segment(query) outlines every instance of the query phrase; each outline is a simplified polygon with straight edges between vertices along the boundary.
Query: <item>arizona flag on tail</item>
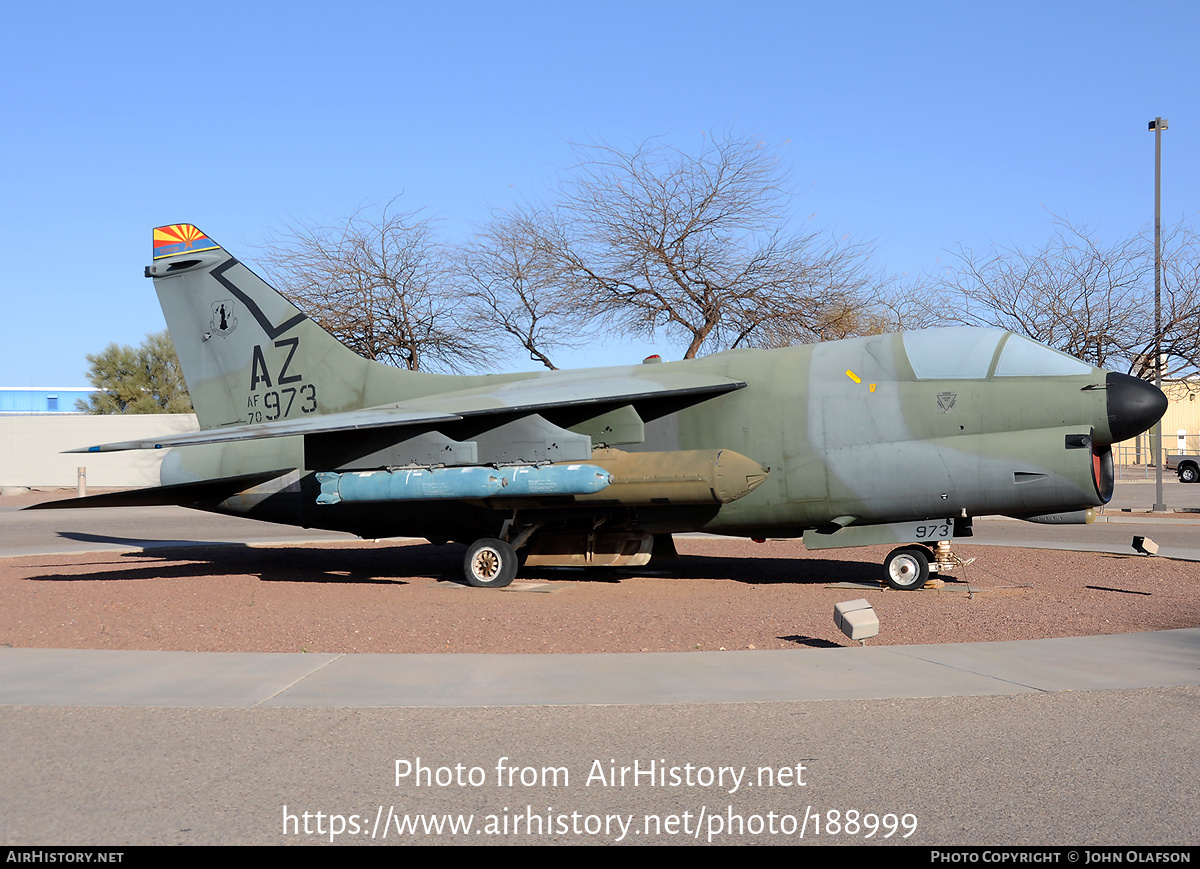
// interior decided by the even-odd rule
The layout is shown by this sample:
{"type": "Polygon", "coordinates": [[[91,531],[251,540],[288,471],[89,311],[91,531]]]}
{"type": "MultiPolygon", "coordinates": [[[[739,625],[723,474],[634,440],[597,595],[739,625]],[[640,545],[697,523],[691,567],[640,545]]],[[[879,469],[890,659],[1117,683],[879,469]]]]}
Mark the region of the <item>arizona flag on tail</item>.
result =
{"type": "Polygon", "coordinates": [[[196,252],[215,249],[220,247],[195,226],[188,224],[177,224],[155,228],[153,232],[153,256],[155,260],[186,252],[196,252]]]}

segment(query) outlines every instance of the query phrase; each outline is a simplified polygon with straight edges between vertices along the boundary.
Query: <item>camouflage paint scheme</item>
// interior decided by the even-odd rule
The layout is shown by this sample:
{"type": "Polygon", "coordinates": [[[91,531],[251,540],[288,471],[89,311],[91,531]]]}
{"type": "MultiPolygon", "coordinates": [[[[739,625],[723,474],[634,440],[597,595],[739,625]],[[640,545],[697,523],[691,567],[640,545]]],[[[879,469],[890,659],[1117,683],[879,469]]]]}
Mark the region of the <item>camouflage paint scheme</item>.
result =
{"type": "Polygon", "coordinates": [[[162,489],[131,495],[127,503],[172,502],[284,523],[349,531],[365,537],[412,536],[467,542],[492,537],[536,550],[540,542],[586,540],[596,529],[630,539],[694,530],[746,536],[803,536],[810,548],[944,539],[968,531],[972,516],[998,514],[1048,521],[1072,521],[1112,497],[1111,444],[1147,429],[1165,411],[1166,399],[1153,385],[1099,369],[1005,331],[967,328],[921,330],[773,350],[736,350],[687,361],[571,371],[457,377],[403,371],[355,356],[197,228],[185,224],[156,229],[153,279],[200,422],[201,433],[89,449],[172,448],[161,468],[162,489]],[[363,473],[384,468],[562,463],[588,460],[601,446],[641,455],[645,481],[664,467],[691,463],[689,451],[733,451],[746,470],[747,492],[730,501],[679,496],[665,483],[660,497],[608,502],[604,496],[319,504],[316,472],[363,473]]]}

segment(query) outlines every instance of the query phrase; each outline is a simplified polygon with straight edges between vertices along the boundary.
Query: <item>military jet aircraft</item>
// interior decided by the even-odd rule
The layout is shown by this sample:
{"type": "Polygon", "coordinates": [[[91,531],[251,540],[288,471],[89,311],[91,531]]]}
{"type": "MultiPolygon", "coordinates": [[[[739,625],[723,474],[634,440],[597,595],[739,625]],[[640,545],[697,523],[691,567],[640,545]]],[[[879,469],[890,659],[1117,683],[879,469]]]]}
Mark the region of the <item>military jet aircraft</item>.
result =
{"type": "Polygon", "coordinates": [[[1113,495],[1112,444],[1147,430],[1166,410],[1166,397],[1150,383],[1102,370],[1007,331],[981,328],[936,328],[771,350],[734,350],[688,361],[569,371],[459,377],[403,371],[356,356],[195,226],[179,224],[154,229],[153,264],[144,271],[154,282],[199,420],[199,433],[91,447],[84,451],[172,448],[162,461],[160,487],[51,503],[42,507],[171,504],[377,538],[403,535],[468,544],[463,570],[467,582],[478,587],[506,587],[522,565],[641,565],[658,549],[672,550],[670,534],[700,531],[757,538],[802,536],[808,549],[897,543],[883,574],[894,589],[920,589],[934,572],[954,567],[951,538],[970,535],[974,516],[998,514],[1040,522],[1084,522],[1113,495]]]}

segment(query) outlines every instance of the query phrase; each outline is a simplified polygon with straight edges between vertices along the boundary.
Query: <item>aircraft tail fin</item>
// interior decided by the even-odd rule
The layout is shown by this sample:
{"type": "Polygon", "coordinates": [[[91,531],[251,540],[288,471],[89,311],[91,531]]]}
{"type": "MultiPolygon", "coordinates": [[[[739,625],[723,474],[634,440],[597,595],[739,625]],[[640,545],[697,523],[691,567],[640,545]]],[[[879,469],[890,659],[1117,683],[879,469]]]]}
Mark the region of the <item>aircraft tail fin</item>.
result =
{"type": "Polygon", "coordinates": [[[358,356],[321,328],[293,304],[191,223],[157,227],[153,234],[153,263],[144,272],[154,283],[181,366],[202,429],[303,418],[309,415],[350,411],[440,391],[444,376],[402,371],[358,356]]]}

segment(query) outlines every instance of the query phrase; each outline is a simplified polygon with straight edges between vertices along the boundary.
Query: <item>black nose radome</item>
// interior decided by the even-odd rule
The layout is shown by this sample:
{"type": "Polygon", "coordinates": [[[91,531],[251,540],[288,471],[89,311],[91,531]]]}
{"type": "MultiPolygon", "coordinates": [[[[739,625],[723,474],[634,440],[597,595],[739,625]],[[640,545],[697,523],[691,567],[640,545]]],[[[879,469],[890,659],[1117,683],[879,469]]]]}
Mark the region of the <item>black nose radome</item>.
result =
{"type": "Polygon", "coordinates": [[[1120,442],[1148,430],[1166,412],[1168,400],[1162,391],[1150,383],[1125,374],[1109,372],[1106,378],[1108,420],[1113,443],[1120,442]]]}

